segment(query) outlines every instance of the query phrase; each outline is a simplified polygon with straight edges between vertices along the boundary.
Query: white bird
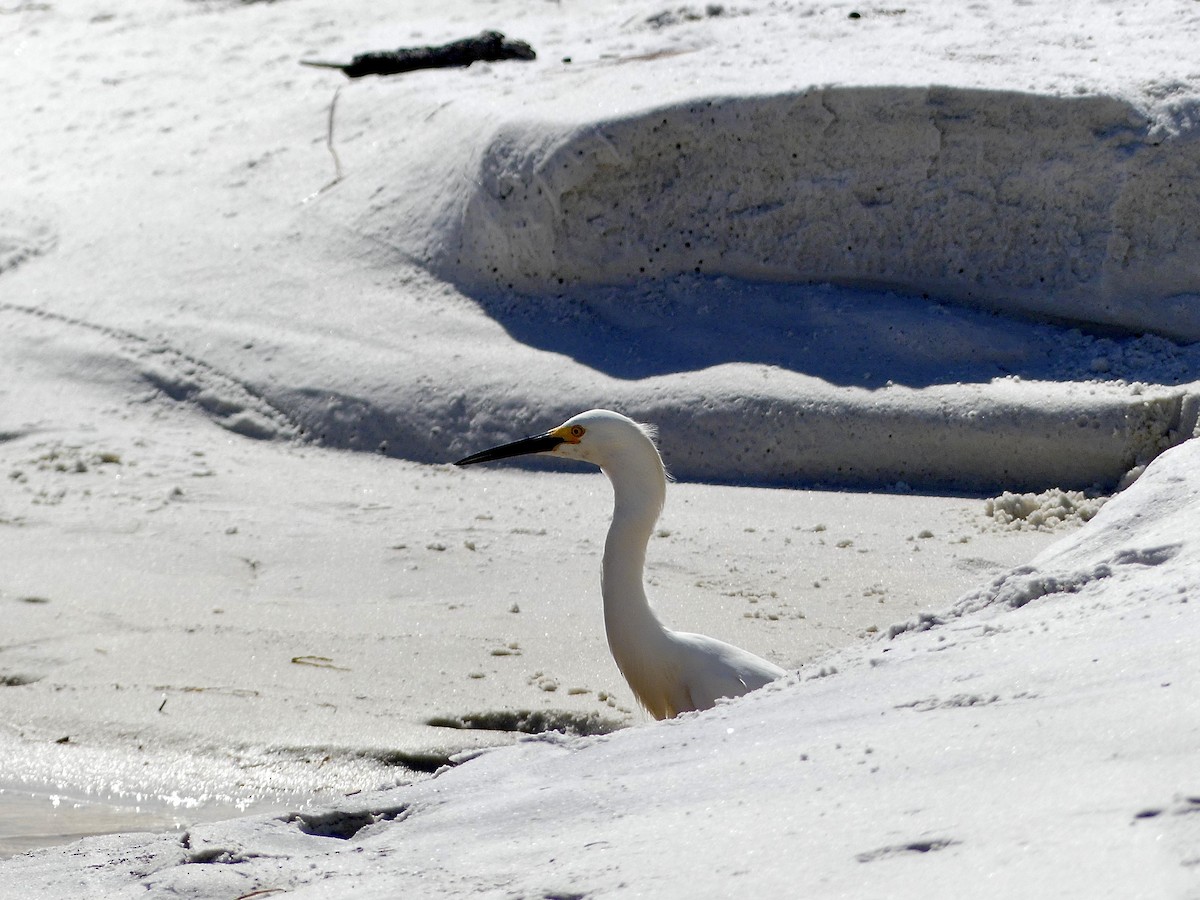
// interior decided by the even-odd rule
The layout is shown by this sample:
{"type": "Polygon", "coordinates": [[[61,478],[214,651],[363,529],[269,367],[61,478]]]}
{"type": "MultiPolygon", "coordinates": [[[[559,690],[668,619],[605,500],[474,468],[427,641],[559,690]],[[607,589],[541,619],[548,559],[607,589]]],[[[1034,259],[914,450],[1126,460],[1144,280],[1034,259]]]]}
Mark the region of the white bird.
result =
{"type": "Polygon", "coordinates": [[[602,566],[602,592],[606,632],[611,654],[640,703],[658,720],[712,707],[718,698],[741,696],[787,674],[782,668],[743,649],[703,635],[672,631],[661,624],[647,601],[642,579],[648,542],[665,502],[666,472],[653,439],[653,430],[615,412],[596,408],[576,416],[550,431],[473,454],[455,463],[462,466],[529,454],[544,454],[586,461],[598,465],[614,486],[614,511],[606,541],[602,566]]]}

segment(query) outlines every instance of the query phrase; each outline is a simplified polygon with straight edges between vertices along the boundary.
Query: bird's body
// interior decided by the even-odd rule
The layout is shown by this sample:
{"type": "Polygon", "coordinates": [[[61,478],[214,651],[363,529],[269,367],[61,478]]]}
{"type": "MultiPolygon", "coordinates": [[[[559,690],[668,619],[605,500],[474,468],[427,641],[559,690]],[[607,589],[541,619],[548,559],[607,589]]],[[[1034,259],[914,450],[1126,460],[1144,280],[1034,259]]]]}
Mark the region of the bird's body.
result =
{"type": "Polygon", "coordinates": [[[703,635],[672,631],[661,624],[647,601],[643,581],[646,548],[665,501],[666,478],[662,460],[647,429],[620,414],[605,410],[592,410],[576,416],[549,432],[469,456],[456,464],[465,465],[531,453],[544,453],[587,461],[599,466],[614,486],[614,513],[606,540],[602,568],[602,591],[606,632],[612,656],[641,704],[657,719],[672,717],[682,712],[711,708],[719,698],[739,696],[786,675],[783,669],[747,651],[703,635]]]}

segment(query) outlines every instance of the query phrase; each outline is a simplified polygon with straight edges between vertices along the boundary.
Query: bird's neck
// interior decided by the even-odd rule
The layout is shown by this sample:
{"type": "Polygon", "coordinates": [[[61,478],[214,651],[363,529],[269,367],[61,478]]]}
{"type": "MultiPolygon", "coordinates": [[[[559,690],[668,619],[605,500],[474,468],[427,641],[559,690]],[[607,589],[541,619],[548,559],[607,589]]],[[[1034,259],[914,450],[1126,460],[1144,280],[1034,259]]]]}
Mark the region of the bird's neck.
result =
{"type": "Polygon", "coordinates": [[[602,590],[606,631],[610,648],[619,666],[629,679],[631,668],[641,667],[644,654],[652,653],[655,643],[665,633],[646,599],[643,577],[647,544],[664,504],[666,481],[661,458],[648,440],[644,448],[639,447],[602,468],[612,483],[614,491],[614,514],[605,545],[602,573],[602,590]]]}

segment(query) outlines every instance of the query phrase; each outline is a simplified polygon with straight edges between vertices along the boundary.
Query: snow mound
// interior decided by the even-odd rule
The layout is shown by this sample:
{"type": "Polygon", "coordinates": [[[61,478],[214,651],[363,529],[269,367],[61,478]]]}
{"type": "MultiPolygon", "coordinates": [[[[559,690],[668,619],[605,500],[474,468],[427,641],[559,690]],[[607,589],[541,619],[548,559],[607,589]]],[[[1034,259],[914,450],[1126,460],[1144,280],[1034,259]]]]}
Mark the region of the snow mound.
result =
{"type": "MultiPolygon", "coordinates": [[[[870,486],[901,481],[926,489],[1042,491],[1119,485],[1129,471],[1196,432],[1196,351],[1173,342],[1200,338],[1200,233],[1188,217],[1196,189],[1184,174],[1200,162],[1195,120],[1129,94],[1041,94],[977,87],[798,85],[793,72],[773,95],[745,82],[702,97],[656,92],[656,106],[629,98],[568,109],[520,83],[510,87],[529,102],[486,107],[480,97],[414,106],[387,85],[364,85],[338,114],[364,135],[346,141],[364,155],[354,166],[379,177],[347,183],[321,200],[322,213],[345,216],[368,244],[448,282],[516,344],[516,352],[477,366],[469,393],[431,381],[367,396],[363,380],[284,400],[312,434],[421,461],[447,459],[600,404],[661,425],[670,469],[682,479],[760,484],[870,486]],[[994,321],[960,317],[963,305],[994,321]],[[418,135],[407,124],[415,114],[426,124],[418,135]]],[[[680,54],[673,80],[694,69],[699,58],[680,54]]]]}
{"type": "Polygon", "coordinates": [[[1039,493],[1015,493],[1006,491],[1001,496],[985,500],[985,514],[993,518],[999,526],[1018,530],[1028,528],[1051,530],[1066,523],[1075,522],[1087,522],[1096,515],[1107,498],[1090,496],[1081,491],[1052,489],[1039,493]]]}
{"type": "Polygon", "coordinates": [[[1193,644],[1181,637],[1195,632],[1200,484],[1195,476],[1200,443],[1190,442],[1163,455],[1128,492],[1108,503],[1090,524],[984,590],[966,596],[940,626],[845,649],[825,662],[818,677],[791,676],[742,699],[664,723],[590,738],[547,735],[484,754],[435,778],[395,789],[343,798],[327,807],[199,825],[182,835],[111,835],[17,857],[0,865],[0,886],[41,898],[153,893],[197,897],[249,895],[286,887],[300,896],[384,898],[411,893],[446,896],[592,896],[642,894],[675,898],[701,895],[928,898],[931,884],[947,885],[946,896],[979,884],[979,872],[1000,873],[982,896],[1186,896],[1195,889],[1197,785],[1193,752],[1200,715],[1193,644]],[[1094,865],[1098,853],[1126,862],[1114,868],[1094,865]]]}
{"type": "MultiPolygon", "coordinates": [[[[910,631],[923,631],[991,607],[1016,610],[1042,598],[1107,590],[1107,595],[1127,603],[1140,604],[1161,596],[1186,605],[1191,590],[1186,583],[1195,576],[1191,538],[1200,502],[1200,485],[1186,474],[1200,454],[1200,441],[1191,440],[1166,452],[1146,468],[1131,489],[1111,498],[1095,515],[1088,528],[1080,529],[1025,564],[964,595],[946,614],[922,614],[910,621],[893,625],[888,632],[891,637],[910,631]],[[1138,586],[1156,572],[1154,587],[1147,589],[1138,586]]],[[[1020,497],[1003,505],[1023,510],[1025,503],[1020,497]]],[[[1054,491],[1045,503],[1052,508],[1054,491]]]]}
{"type": "Polygon", "coordinates": [[[938,87],[821,87],[777,94],[700,99],[572,126],[537,121],[502,123],[484,149],[461,215],[441,220],[458,230],[442,241],[432,268],[455,281],[478,287],[543,292],[569,285],[611,284],[695,272],[764,280],[885,286],[990,308],[1164,334],[1184,341],[1200,339],[1200,230],[1192,213],[1200,203],[1200,183],[1188,175],[1200,164],[1195,128],[1169,133],[1131,103],[1109,96],[1065,97],[938,87]]]}

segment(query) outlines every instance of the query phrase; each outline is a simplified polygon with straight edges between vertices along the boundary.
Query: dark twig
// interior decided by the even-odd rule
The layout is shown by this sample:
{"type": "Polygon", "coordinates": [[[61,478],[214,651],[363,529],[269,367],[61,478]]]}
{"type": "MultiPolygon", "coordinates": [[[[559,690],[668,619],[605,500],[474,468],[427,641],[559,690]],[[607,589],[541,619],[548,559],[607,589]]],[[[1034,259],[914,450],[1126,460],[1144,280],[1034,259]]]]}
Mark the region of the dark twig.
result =
{"type": "Polygon", "coordinates": [[[334,92],[328,111],[326,145],[335,165],[335,173],[334,178],[308,197],[304,198],[303,202],[307,203],[339,184],[343,177],[343,173],[339,157],[334,144],[334,128],[336,108],[340,94],[341,85],[334,92]]]}
{"type": "Polygon", "coordinates": [[[335,178],[321,190],[326,190],[340,182],[343,177],[342,167],[334,143],[334,127],[336,107],[340,95],[341,85],[335,91],[329,107],[327,126],[327,136],[326,145],[335,165],[335,178]]]}
{"type": "Polygon", "coordinates": [[[301,64],[316,67],[340,69],[348,78],[357,78],[369,75],[393,75],[426,68],[464,67],[476,62],[491,62],[509,60],[535,60],[536,54],[530,45],[522,41],[507,39],[502,33],[488,30],[475,37],[458,40],[442,45],[371,52],[355,55],[350,63],[335,63],[302,59],[301,64]]]}

